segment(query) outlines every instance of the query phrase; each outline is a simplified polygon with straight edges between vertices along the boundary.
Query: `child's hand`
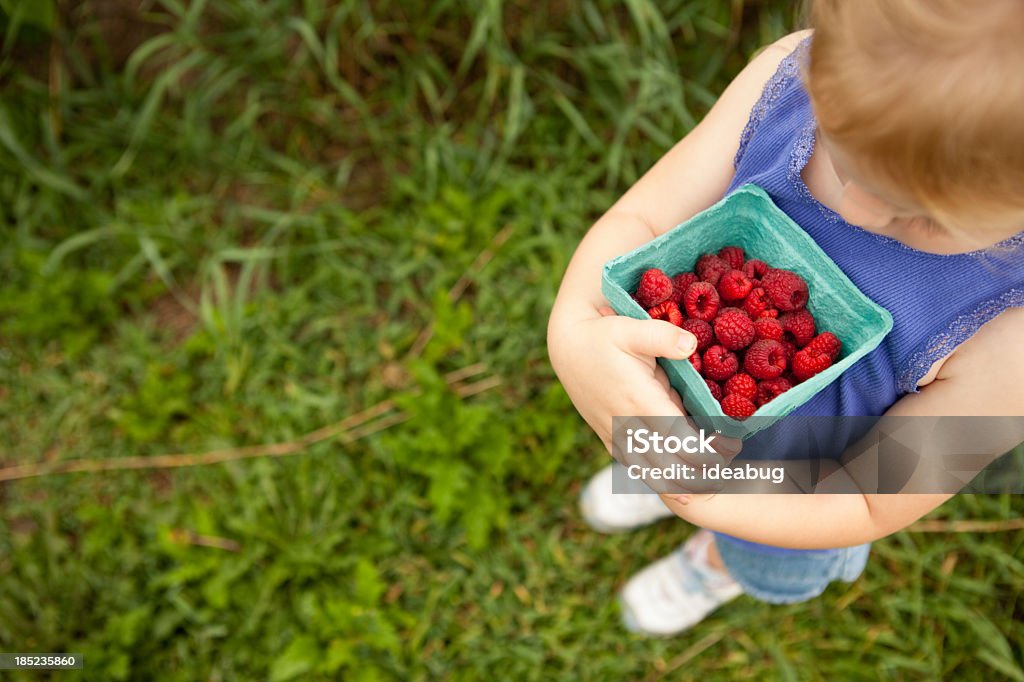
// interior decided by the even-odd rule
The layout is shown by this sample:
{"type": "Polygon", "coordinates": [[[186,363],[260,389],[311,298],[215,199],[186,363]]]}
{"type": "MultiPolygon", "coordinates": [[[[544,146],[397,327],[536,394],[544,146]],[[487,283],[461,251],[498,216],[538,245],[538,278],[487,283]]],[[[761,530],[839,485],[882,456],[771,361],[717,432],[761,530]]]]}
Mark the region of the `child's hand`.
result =
{"type": "MultiPolygon", "coordinates": [[[[631,416],[686,417],[680,396],[672,389],[664,372],[656,363],[656,357],[686,359],[696,349],[696,339],[692,334],[664,321],[635,319],[617,316],[610,308],[603,307],[598,310],[601,316],[577,323],[563,333],[552,335],[550,352],[557,373],[577,409],[608,449],[612,453],[612,416],[631,416]]],[[[721,456],[729,460],[739,452],[740,442],[716,436],[715,446],[721,456]]],[[[665,466],[665,461],[648,461],[637,454],[637,461],[623,461],[624,465],[665,466]]],[[[673,483],[660,490],[657,483],[648,481],[659,492],[679,494],[681,485],[673,483]]],[[[687,484],[692,492],[710,492],[699,483],[687,484]]],[[[680,462],[695,465],[694,458],[679,454],[680,462]]],[[[650,430],[664,432],[664,420],[658,420],[660,424],[650,430]]]]}
{"type": "Polygon", "coordinates": [[[572,327],[552,335],[549,348],[554,368],[577,410],[610,450],[612,439],[612,417],[639,415],[680,416],[685,415],[679,395],[671,388],[667,377],[655,360],[656,356],[683,360],[695,352],[697,341],[694,335],[667,322],[659,320],[638,320],[618,316],[609,308],[601,308],[601,316],[576,323],[572,327]]]}

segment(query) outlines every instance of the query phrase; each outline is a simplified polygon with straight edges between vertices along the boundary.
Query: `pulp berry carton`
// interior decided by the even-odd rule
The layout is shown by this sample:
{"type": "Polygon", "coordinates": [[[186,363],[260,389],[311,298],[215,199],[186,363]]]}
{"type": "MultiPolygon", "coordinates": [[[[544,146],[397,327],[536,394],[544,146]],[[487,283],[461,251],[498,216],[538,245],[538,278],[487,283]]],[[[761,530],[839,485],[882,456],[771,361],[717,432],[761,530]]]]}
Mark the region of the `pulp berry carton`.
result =
{"type": "Polygon", "coordinates": [[[780,210],[760,187],[749,184],[739,188],[714,205],[656,239],[604,264],[601,290],[616,313],[638,319],[649,319],[649,315],[631,296],[645,270],[658,267],[670,275],[693,270],[697,259],[704,253],[715,253],[728,244],[742,247],[749,258],[761,259],[773,267],[791,270],[802,276],[809,286],[808,308],[817,322],[819,331],[831,331],[841,340],[843,349],[839,359],[828,369],[799,384],[759,408],[752,417],[742,422],[726,416],[701,377],[687,360],[658,359],[675,390],[681,395],[687,412],[701,428],[714,430],[728,437],[746,438],[778,421],[826,387],[863,356],[878,346],[894,325],[890,313],[863,294],[805,231],[780,210]]]}

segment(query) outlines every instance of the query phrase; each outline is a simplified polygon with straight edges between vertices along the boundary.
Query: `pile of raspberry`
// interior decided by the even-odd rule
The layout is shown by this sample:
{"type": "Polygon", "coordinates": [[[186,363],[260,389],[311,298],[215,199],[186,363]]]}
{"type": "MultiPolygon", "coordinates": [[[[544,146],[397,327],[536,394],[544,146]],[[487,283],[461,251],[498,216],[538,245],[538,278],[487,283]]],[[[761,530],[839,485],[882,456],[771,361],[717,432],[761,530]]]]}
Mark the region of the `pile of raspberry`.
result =
{"type": "Polygon", "coordinates": [[[791,271],[772,267],[758,259],[747,259],[742,247],[726,246],[716,254],[704,254],[697,260],[694,272],[684,272],[670,277],[660,269],[650,269],[643,273],[633,298],[654,318],[666,320],[694,334],[698,342],[697,351],[689,359],[727,415],[741,421],[779,395],[831,366],[841,353],[841,342],[832,332],[817,332],[814,317],[807,309],[808,285],[799,275],[791,271]]]}

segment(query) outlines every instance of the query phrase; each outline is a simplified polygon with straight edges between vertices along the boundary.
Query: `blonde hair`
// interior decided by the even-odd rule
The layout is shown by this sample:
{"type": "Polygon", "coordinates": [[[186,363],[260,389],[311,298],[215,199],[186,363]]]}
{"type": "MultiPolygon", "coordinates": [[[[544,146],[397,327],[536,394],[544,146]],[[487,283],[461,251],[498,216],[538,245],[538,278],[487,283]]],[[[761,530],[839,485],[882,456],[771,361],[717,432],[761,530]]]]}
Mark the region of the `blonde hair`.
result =
{"type": "Polygon", "coordinates": [[[972,231],[1017,225],[1024,227],[1024,0],[811,0],[810,19],[814,32],[805,79],[817,120],[825,134],[872,174],[872,179],[918,203],[936,221],[948,227],[972,231]]]}

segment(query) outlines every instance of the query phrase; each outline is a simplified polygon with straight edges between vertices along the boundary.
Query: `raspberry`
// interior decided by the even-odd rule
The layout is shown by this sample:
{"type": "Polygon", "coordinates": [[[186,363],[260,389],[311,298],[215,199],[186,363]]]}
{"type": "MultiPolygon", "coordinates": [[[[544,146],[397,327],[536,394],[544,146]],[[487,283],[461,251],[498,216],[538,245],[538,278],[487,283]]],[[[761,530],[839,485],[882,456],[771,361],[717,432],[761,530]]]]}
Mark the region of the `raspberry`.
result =
{"type": "Polygon", "coordinates": [[[643,308],[649,309],[669,299],[672,294],[673,288],[672,280],[660,269],[653,268],[643,272],[636,290],[636,297],[643,308]]]}
{"type": "Polygon", "coordinates": [[[689,317],[709,322],[714,319],[718,312],[720,301],[719,295],[712,284],[703,282],[696,282],[689,287],[684,294],[683,301],[686,312],[689,317]]]}
{"type": "Polygon", "coordinates": [[[730,265],[723,259],[713,254],[705,254],[700,257],[696,263],[695,270],[698,277],[702,280],[707,282],[716,286],[721,276],[732,269],[730,265]]]}
{"type": "Polygon", "coordinates": [[[683,305],[682,299],[689,286],[698,280],[697,276],[691,272],[687,272],[678,274],[672,277],[673,287],[673,292],[669,300],[674,301],[679,307],[683,305]]]}
{"type": "Polygon", "coordinates": [[[690,332],[698,339],[697,351],[702,352],[708,348],[713,341],[713,332],[710,324],[702,320],[694,318],[688,318],[682,323],[681,327],[690,332]]]}
{"type": "Polygon", "coordinates": [[[677,305],[671,301],[664,302],[647,310],[652,319],[658,319],[667,321],[677,326],[683,325],[684,318],[677,305]]]}
{"type": "Polygon", "coordinates": [[[762,287],[757,287],[751,289],[748,295],[742,304],[743,309],[749,314],[752,319],[759,317],[765,311],[770,308],[770,302],[765,291],[762,287]]]}
{"type": "Polygon", "coordinates": [[[701,357],[699,352],[695,352],[689,356],[688,359],[690,363],[696,371],[700,374],[702,370],[702,364],[701,357]]]}
{"type": "Polygon", "coordinates": [[[719,313],[714,322],[715,336],[721,344],[728,349],[735,350],[745,348],[753,341],[755,332],[753,323],[746,313],[737,308],[724,308],[719,313]]]}
{"type": "Polygon", "coordinates": [[[748,374],[740,372],[729,378],[725,383],[723,388],[726,395],[736,393],[752,400],[755,398],[758,390],[758,385],[756,380],[748,374]]]}
{"type": "Polygon", "coordinates": [[[830,367],[842,353],[842,343],[833,333],[818,333],[813,315],[806,307],[809,291],[806,281],[793,271],[773,267],[758,259],[745,260],[744,250],[738,246],[725,246],[716,253],[705,253],[697,260],[693,272],[681,272],[670,278],[661,269],[653,268],[644,271],[632,296],[653,318],[667,321],[693,334],[698,345],[688,360],[727,415],[737,419],[745,419],[784,392],[830,367]]]}
{"type": "Polygon", "coordinates": [[[713,345],[704,353],[703,362],[705,377],[718,381],[727,379],[737,372],[739,368],[739,360],[735,353],[720,345],[713,345]]]}
{"type": "Polygon", "coordinates": [[[719,257],[724,260],[735,270],[741,270],[744,264],[745,256],[743,249],[737,246],[725,246],[718,253],[719,257]]]}
{"type": "Polygon", "coordinates": [[[751,259],[743,265],[742,270],[747,277],[752,280],[760,280],[767,272],[771,268],[763,261],[756,259],[751,259]]]}
{"type": "Polygon", "coordinates": [[[763,317],[754,320],[755,340],[767,339],[780,341],[783,338],[784,330],[778,319],[763,317]]]}
{"type": "Polygon", "coordinates": [[[840,340],[831,332],[823,332],[814,338],[806,344],[805,349],[826,354],[833,362],[837,358],[841,350],[842,345],[840,340]]]}
{"type": "Polygon", "coordinates": [[[775,379],[765,380],[758,383],[756,396],[754,399],[756,405],[761,406],[769,402],[792,387],[792,383],[784,377],[780,377],[775,379]]]}
{"type": "Polygon", "coordinates": [[[761,278],[761,285],[774,305],[782,312],[791,312],[803,308],[806,304],[808,297],[808,288],[806,282],[798,275],[791,271],[780,269],[771,269],[761,278]]]}
{"type": "Polygon", "coordinates": [[[791,313],[787,313],[781,316],[779,320],[785,333],[784,340],[794,343],[797,347],[802,348],[815,336],[816,328],[813,316],[808,310],[804,309],[791,313]]]}
{"type": "Polygon", "coordinates": [[[749,374],[758,379],[773,379],[779,377],[787,367],[787,354],[784,346],[781,342],[773,340],[760,340],[753,343],[747,351],[744,362],[744,370],[749,374]]]}
{"type": "Polygon", "coordinates": [[[757,409],[753,402],[747,397],[736,393],[727,393],[721,402],[723,412],[728,416],[738,420],[743,420],[753,415],[757,409]]]}
{"type": "Polygon", "coordinates": [[[715,381],[710,379],[705,378],[705,382],[714,399],[720,402],[723,397],[722,389],[720,385],[715,381]]]}
{"type": "Polygon", "coordinates": [[[718,283],[718,290],[721,297],[724,300],[733,302],[742,300],[748,296],[753,288],[753,283],[739,270],[733,269],[721,276],[718,283]]]}
{"type": "Polygon", "coordinates": [[[814,348],[804,348],[796,353],[792,361],[792,367],[794,375],[798,381],[805,381],[831,366],[833,361],[826,349],[814,348]]]}

